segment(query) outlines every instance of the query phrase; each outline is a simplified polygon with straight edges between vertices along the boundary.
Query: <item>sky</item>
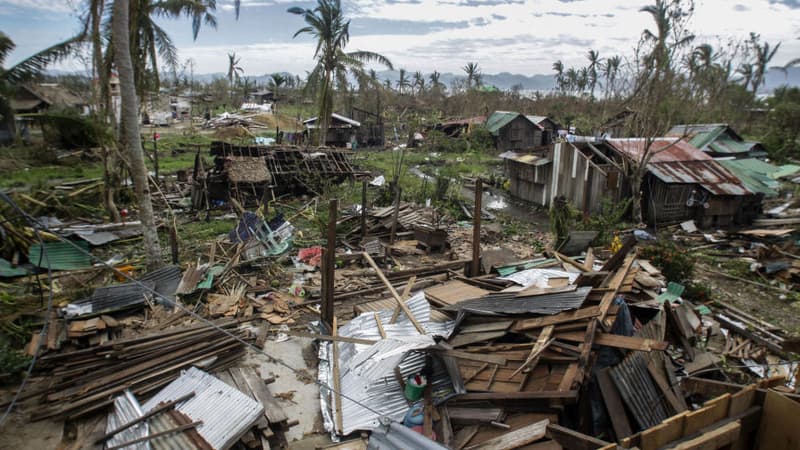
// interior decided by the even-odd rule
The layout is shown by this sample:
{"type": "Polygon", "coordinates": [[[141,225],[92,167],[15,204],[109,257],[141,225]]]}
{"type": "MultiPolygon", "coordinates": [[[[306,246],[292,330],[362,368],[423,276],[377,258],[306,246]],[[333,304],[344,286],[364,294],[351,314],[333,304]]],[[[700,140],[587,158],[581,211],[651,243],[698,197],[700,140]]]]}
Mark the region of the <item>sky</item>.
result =
{"type": "MultiPolygon", "coordinates": [[[[351,20],[349,50],[370,50],[387,56],[397,68],[428,73],[432,71],[460,73],[467,62],[477,62],[484,73],[551,74],[553,61],[560,60],[567,66],[585,65],[587,49],[597,50],[603,58],[618,54],[630,55],[644,29],[654,27],[650,15],[638,11],[653,0],[342,0],[345,15],[351,20]]],[[[294,32],[305,25],[301,17],[287,13],[289,7],[313,8],[314,3],[290,0],[241,0],[241,13],[237,22],[233,10],[233,0],[217,0],[217,30],[203,26],[197,39],[193,41],[190,19],[159,20],[178,47],[181,61],[193,60],[195,73],[226,72],[228,62],[227,53],[236,52],[246,75],[260,75],[276,72],[303,74],[313,67],[314,44],[311,37],[303,35],[293,38],[294,32]]],[[[700,41],[719,44],[730,39],[745,39],[752,32],[760,33],[763,41],[782,44],[772,64],[779,65],[800,56],[800,0],[696,0],[696,9],[690,26],[700,41]]],[[[76,33],[83,1],[79,0],[0,0],[0,28],[18,44],[8,59],[7,66],[76,33]]],[[[85,70],[81,61],[72,61],[57,68],[64,70],[85,70]]]]}

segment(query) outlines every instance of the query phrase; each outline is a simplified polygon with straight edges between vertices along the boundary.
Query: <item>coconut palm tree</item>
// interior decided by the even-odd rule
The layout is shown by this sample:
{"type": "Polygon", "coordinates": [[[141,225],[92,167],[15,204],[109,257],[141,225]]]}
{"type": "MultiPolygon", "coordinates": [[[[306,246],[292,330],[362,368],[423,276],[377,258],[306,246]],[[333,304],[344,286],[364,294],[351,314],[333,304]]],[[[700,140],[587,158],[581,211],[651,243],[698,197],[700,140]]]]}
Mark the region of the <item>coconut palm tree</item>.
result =
{"type": "Polygon", "coordinates": [[[553,63],[552,69],[556,72],[555,79],[556,85],[558,90],[562,92],[564,91],[564,65],[560,60],[553,63]]]}
{"type": "Polygon", "coordinates": [[[327,133],[330,117],[333,111],[333,96],[334,82],[342,86],[347,84],[347,71],[359,75],[364,75],[365,63],[374,62],[382,64],[392,70],[392,64],[387,58],[377,53],[365,51],[345,52],[344,50],[349,40],[349,27],[350,21],[345,18],[341,6],[340,0],[317,0],[317,5],[313,10],[296,7],[289,8],[288,12],[303,17],[307,25],[296,32],[293,37],[303,34],[309,34],[317,40],[316,48],[314,56],[317,61],[317,65],[312,71],[310,77],[320,88],[319,95],[319,110],[318,119],[320,126],[319,145],[324,145],[327,133]]]}
{"type": "Polygon", "coordinates": [[[441,85],[440,79],[441,75],[438,71],[434,70],[430,75],[429,73],[429,80],[431,84],[431,86],[435,88],[441,85]]]}
{"type": "Polygon", "coordinates": [[[279,93],[282,86],[288,84],[288,78],[280,73],[272,73],[268,81],[268,85],[273,91],[274,96],[276,99],[279,97],[279,93]]]}
{"type": "Polygon", "coordinates": [[[753,64],[752,92],[755,96],[760,87],[764,84],[764,79],[770,63],[779,49],[781,44],[780,42],[771,48],[770,44],[766,41],[762,46],[759,42],[759,36],[755,34],[751,33],[751,44],[755,53],[755,60],[753,64]]]}
{"type": "Polygon", "coordinates": [[[590,90],[590,99],[594,100],[594,91],[597,83],[598,77],[598,69],[600,62],[599,52],[590,49],[587,54],[587,58],[589,61],[589,65],[587,68],[588,82],[588,86],[590,90]]]}
{"type": "Polygon", "coordinates": [[[399,93],[402,94],[404,93],[406,87],[411,87],[410,81],[407,76],[407,71],[403,68],[399,68],[399,77],[396,85],[399,93]]]}
{"type": "Polygon", "coordinates": [[[473,62],[468,62],[462,69],[467,75],[467,88],[468,90],[472,88],[476,81],[476,78],[479,77],[480,71],[478,64],[473,62]]]}
{"type": "Polygon", "coordinates": [[[675,15],[681,11],[671,8],[669,0],[656,0],[655,4],[642,7],[639,11],[650,14],[656,25],[655,31],[648,29],[644,30],[642,36],[644,41],[652,44],[652,51],[645,56],[644,61],[646,68],[651,70],[654,69],[656,78],[666,71],[669,70],[673,52],[678,48],[690,43],[694,39],[694,35],[684,33],[679,36],[676,41],[670,43],[670,38],[673,37],[673,26],[676,21],[675,15]]]}
{"type": "Polygon", "coordinates": [[[617,77],[621,63],[621,57],[617,55],[606,59],[606,63],[602,65],[603,75],[605,82],[605,95],[607,98],[614,93],[617,77]]]}
{"type": "Polygon", "coordinates": [[[424,92],[425,88],[425,79],[421,71],[416,71],[413,76],[413,86],[417,88],[417,94],[420,94],[424,92]]]}
{"type": "Polygon", "coordinates": [[[16,134],[13,109],[10,104],[10,98],[14,95],[15,85],[40,75],[43,70],[49,65],[64,59],[75,53],[83,42],[86,36],[85,30],[76,36],[47,48],[19,62],[8,69],[4,68],[4,63],[7,58],[16,47],[14,41],[0,30],[0,112],[2,128],[12,136],[16,134]]]}
{"type": "Polygon", "coordinates": [[[235,84],[237,84],[240,78],[243,73],[243,68],[239,65],[241,58],[236,56],[235,52],[227,54],[228,58],[228,67],[227,76],[229,84],[229,95],[233,95],[233,91],[235,84]]]}

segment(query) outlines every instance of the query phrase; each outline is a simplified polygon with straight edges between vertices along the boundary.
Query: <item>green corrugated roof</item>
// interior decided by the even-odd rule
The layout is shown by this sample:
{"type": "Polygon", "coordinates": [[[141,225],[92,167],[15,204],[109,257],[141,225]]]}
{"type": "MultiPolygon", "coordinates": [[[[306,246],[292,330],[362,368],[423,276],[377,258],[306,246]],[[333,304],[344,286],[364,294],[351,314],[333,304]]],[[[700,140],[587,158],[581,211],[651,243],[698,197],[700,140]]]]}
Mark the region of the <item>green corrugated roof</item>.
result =
{"type": "Polygon", "coordinates": [[[790,176],[800,172],[800,166],[792,164],[783,165],[778,167],[776,171],[769,175],[773,178],[778,179],[783,177],[790,176]]]}
{"type": "Polygon", "coordinates": [[[773,173],[780,169],[779,167],[768,163],[764,161],[754,158],[735,159],[737,165],[747,168],[747,169],[763,175],[769,176],[773,173]]]}
{"type": "Polygon", "coordinates": [[[30,245],[28,256],[30,263],[41,268],[48,268],[48,260],[52,270],[73,270],[87,268],[91,267],[91,261],[88,253],[89,249],[89,244],[85,241],[76,241],[71,244],[70,243],[58,241],[59,242],[45,242],[45,251],[42,255],[41,245],[38,243],[30,245]]]}
{"type": "Polygon", "coordinates": [[[720,154],[737,154],[746,153],[751,150],[752,145],[744,142],[740,142],[733,139],[727,135],[722,135],[708,145],[708,147],[712,152],[720,154]]]}
{"type": "Polygon", "coordinates": [[[486,123],[486,128],[490,131],[492,135],[497,136],[502,128],[522,114],[516,112],[500,111],[496,111],[487,118],[486,123]]]}
{"type": "Polygon", "coordinates": [[[4,258],[0,258],[0,277],[7,278],[22,276],[26,276],[29,272],[25,268],[19,267],[13,267],[11,263],[4,258]]]}
{"type": "Polygon", "coordinates": [[[777,197],[780,193],[775,189],[779,188],[779,183],[760,171],[765,169],[763,165],[770,165],[753,159],[744,159],[742,160],[718,160],[718,162],[737,176],[748,189],[754,192],[764,194],[765,197],[777,197]]]}
{"type": "Polygon", "coordinates": [[[716,126],[718,127],[713,128],[708,131],[701,132],[697,132],[689,141],[690,144],[699,149],[704,149],[704,147],[715,141],[718,137],[726,131],[727,126],[723,125],[716,126]]]}

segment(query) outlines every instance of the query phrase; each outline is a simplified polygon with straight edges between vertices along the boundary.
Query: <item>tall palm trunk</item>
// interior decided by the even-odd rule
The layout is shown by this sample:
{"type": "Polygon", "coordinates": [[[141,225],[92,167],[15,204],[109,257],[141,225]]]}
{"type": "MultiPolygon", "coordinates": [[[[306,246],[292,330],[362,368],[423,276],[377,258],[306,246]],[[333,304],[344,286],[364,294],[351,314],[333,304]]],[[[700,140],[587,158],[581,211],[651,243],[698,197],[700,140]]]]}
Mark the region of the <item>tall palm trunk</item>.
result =
{"type": "Polygon", "coordinates": [[[319,127],[319,146],[325,146],[329,125],[330,118],[333,110],[332,105],[333,99],[331,82],[332,84],[332,71],[326,69],[324,84],[322,90],[320,111],[318,119],[319,127]]]}
{"type": "Polygon", "coordinates": [[[139,216],[142,224],[146,258],[146,264],[149,269],[157,268],[162,264],[161,251],[156,226],[141,140],[139,132],[137,99],[133,68],[130,50],[129,31],[129,19],[128,0],[114,0],[112,27],[115,63],[119,74],[121,99],[121,115],[123,148],[127,150],[131,173],[139,206],[139,216]]]}

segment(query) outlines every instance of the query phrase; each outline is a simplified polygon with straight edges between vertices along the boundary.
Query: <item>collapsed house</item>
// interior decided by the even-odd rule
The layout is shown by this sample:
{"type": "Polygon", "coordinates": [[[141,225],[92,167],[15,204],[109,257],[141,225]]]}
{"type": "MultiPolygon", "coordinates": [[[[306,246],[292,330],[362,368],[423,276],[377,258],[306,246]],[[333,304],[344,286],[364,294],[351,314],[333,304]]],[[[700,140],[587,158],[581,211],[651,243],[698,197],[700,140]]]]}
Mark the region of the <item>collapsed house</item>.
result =
{"type": "Polygon", "coordinates": [[[456,119],[447,121],[436,124],[433,128],[434,130],[439,131],[447,135],[447,136],[456,138],[470,133],[474,127],[483,125],[486,121],[486,116],[477,116],[472,118],[456,119]]]}
{"type": "Polygon", "coordinates": [[[579,210],[587,214],[599,212],[604,199],[614,202],[630,197],[632,191],[625,168],[642,161],[645,151],[651,154],[641,189],[645,217],[649,224],[668,224],[693,219],[701,226],[726,226],[751,222],[760,212],[762,199],[767,191],[750,188],[720,162],[686,142],[670,138],[661,138],[653,141],[648,150],[644,139],[611,139],[600,142],[557,143],[539,152],[528,154],[509,152],[500,155],[504,159],[505,173],[510,181],[509,190],[514,197],[547,207],[551,206],[556,197],[565,197],[579,210]]]}
{"type": "Polygon", "coordinates": [[[11,106],[17,114],[32,113],[41,113],[51,109],[70,110],[83,114],[88,114],[89,110],[89,102],[83,99],[63,86],[53,83],[44,83],[36,85],[21,85],[17,87],[14,96],[11,100],[11,106]]]}
{"type": "Polygon", "coordinates": [[[233,198],[243,205],[268,199],[272,199],[285,192],[300,191],[316,191],[320,182],[324,180],[335,182],[354,177],[357,173],[351,163],[351,153],[347,151],[322,148],[313,150],[289,146],[235,145],[219,141],[211,143],[210,153],[214,158],[214,166],[206,170],[202,164],[202,158],[198,156],[195,160],[194,174],[192,190],[192,204],[197,210],[228,202],[233,198]]]}

